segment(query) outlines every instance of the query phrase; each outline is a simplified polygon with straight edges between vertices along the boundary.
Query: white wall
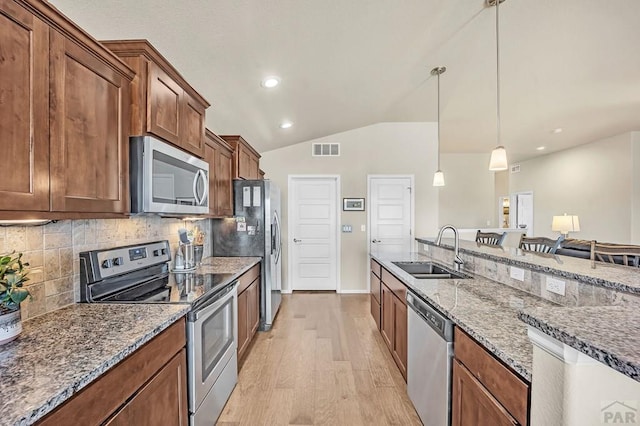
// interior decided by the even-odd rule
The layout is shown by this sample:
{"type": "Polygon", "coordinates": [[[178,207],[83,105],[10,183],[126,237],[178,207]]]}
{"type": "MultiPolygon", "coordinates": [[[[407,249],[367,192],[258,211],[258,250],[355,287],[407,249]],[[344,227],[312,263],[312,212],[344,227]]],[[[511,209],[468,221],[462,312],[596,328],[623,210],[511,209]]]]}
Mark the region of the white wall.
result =
{"type": "Polygon", "coordinates": [[[494,193],[494,172],[488,171],[489,153],[484,154],[441,154],[441,168],[445,175],[445,186],[439,189],[439,225],[452,224],[459,228],[488,228],[499,227],[497,220],[497,198],[494,193]]]}
{"type": "MultiPolygon", "coordinates": [[[[509,192],[534,191],[534,227],[536,235],[554,237],[559,235],[551,231],[552,216],[565,213],[579,216],[581,231],[570,235],[575,238],[586,239],[595,239],[606,242],[627,243],[640,242],[637,228],[640,207],[634,199],[634,193],[640,190],[632,184],[639,175],[638,166],[634,167],[634,158],[632,146],[633,133],[627,133],[566,150],[521,162],[521,172],[509,175],[509,192]]],[[[636,151],[635,157],[640,156],[636,151]]]]}
{"type": "MultiPolygon", "coordinates": [[[[340,197],[367,198],[367,174],[413,174],[415,178],[415,235],[435,235],[438,224],[438,189],[432,186],[432,178],[436,168],[437,123],[380,123],[262,153],[261,166],[267,177],[279,185],[282,192],[282,211],[285,216],[288,208],[287,200],[288,196],[287,181],[288,175],[311,174],[332,174],[341,176],[340,197]],[[311,157],[311,143],[341,143],[341,157],[311,157]]],[[[367,212],[341,212],[341,224],[352,225],[353,233],[341,233],[341,286],[344,291],[366,291],[369,264],[367,233],[360,231],[360,226],[367,223],[367,212]]],[[[287,224],[288,217],[283,217],[283,289],[290,289],[287,273],[287,260],[289,239],[287,224]]]]}

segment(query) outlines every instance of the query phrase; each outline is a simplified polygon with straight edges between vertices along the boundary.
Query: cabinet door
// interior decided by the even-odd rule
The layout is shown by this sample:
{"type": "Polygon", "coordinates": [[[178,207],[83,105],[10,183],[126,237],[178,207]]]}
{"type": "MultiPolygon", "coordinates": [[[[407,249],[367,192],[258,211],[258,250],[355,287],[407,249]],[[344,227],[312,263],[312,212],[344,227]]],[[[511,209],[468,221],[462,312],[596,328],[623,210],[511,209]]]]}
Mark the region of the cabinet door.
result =
{"type": "Polygon", "coordinates": [[[391,291],[383,283],[381,287],[381,299],[382,319],[381,332],[383,339],[391,351],[393,352],[394,332],[394,303],[393,299],[394,297],[391,291]]]}
{"type": "Polygon", "coordinates": [[[238,147],[238,169],[237,178],[249,180],[252,179],[251,168],[251,156],[248,150],[240,144],[238,147]]]}
{"type": "Polygon", "coordinates": [[[183,107],[183,89],[156,64],[149,62],[148,64],[147,131],[156,135],[174,144],[179,145],[180,141],[180,121],[181,111],[183,107]]]}
{"type": "Polygon", "coordinates": [[[381,283],[380,279],[375,275],[374,271],[370,271],[370,284],[371,288],[370,291],[372,296],[380,303],[381,283]]]}
{"type": "Polygon", "coordinates": [[[232,170],[233,158],[231,153],[223,149],[219,149],[217,152],[216,171],[216,191],[215,199],[217,206],[217,214],[221,216],[233,216],[233,197],[232,170]]]}
{"type": "Polygon", "coordinates": [[[217,177],[216,179],[217,172],[216,161],[217,153],[217,149],[207,143],[204,147],[204,160],[208,163],[209,167],[209,214],[214,216],[218,214],[217,211],[217,203],[216,199],[217,193],[216,189],[217,177]]]}
{"type": "Polygon", "coordinates": [[[393,295],[394,311],[394,332],[393,336],[394,345],[393,356],[403,376],[406,381],[407,375],[407,356],[408,352],[407,347],[407,334],[408,327],[407,308],[405,303],[393,295]]]}
{"type": "Polygon", "coordinates": [[[378,330],[380,330],[381,326],[380,318],[381,312],[381,307],[379,303],[373,296],[374,295],[370,295],[370,311],[375,323],[378,330]]]}
{"type": "Polygon", "coordinates": [[[49,99],[49,27],[16,3],[8,0],[0,0],[0,93],[0,148],[6,161],[3,165],[2,179],[0,179],[0,210],[20,210],[49,211],[49,119],[48,115],[49,99]]]}
{"type": "Polygon", "coordinates": [[[249,306],[248,295],[248,291],[246,290],[238,295],[237,323],[238,331],[238,358],[241,358],[245,351],[249,341],[249,321],[248,312],[249,306]]]}
{"type": "Polygon", "coordinates": [[[182,118],[183,122],[179,132],[180,136],[180,143],[183,148],[188,151],[199,157],[203,157],[204,147],[205,123],[205,108],[201,104],[197,102],[185,91],[183,95],[182,118]]]}
{"type": "Polygon", "coordinates": [[[257,278],[253,283],[247,290],[249,293],[248,297],[249,309],[249,320],[250,340],[253,335],[257,332],[259,324],[259,314],[260,296],[259,292],[260,282],[260,278],[257,278]]]}
{"type": "Polygon", "coordinates": [[[250,179],[260,179],[259,159],[253,155],[249,155],[249,165],[248,163],[249,170],[248,175],[249,173],[250,179]]]}
{"type": "Polygon", "coordinates": [[[486,390],[478,380],[474,378],[466,368],[455,359],[453,365],[452,416],[452,426],[479,425],[486,425],[505,426],[518,424],[490,393],[486,390]]]}
{"type": "Polygon", "coordinates": [[[56,31],[51,31],[50,46],[51,50],[50,154],[52,211],[126,213],[129,209],[128,173],[129,80],[79,46],[56,31]]]}
{"type": "Polygon", "coordinates": [[[138,392],[133,397],[128,403],[105,423],[109,426],[126,426],[133,425],[146,426],[165,425],[188,426],[188,418],[186,376],[186,353],[184,348],[138,392]]]}

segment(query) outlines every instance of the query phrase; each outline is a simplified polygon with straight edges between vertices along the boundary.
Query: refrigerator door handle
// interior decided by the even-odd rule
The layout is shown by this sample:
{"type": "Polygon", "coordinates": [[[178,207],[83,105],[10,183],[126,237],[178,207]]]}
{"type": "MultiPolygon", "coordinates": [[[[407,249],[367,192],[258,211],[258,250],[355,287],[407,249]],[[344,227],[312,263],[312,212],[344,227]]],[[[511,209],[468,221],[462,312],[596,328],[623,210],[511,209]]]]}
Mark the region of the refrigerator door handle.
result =
{"type": "Polygon", "coordinates": [[[275,261],[276,265],[279,262],[282,248],[281,235],[280,223],[277,211],[274,211],[274,218],[276,231],[275,232],[275,246],[276,254],[275,261]]]}

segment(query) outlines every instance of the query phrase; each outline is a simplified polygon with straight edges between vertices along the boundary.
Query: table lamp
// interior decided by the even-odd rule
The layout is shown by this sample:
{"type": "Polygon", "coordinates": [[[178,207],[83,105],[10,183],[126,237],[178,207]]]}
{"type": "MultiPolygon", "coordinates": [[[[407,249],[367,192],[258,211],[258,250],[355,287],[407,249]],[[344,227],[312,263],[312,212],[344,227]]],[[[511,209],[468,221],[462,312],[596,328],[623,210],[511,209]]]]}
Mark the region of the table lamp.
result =
{"type": "Polygon", "coordinates": [[[553,216],[552,225],[552,231],[556,231],[559,232],[567,238],[570,231],[571,232],[576,232],[580,231],[579,219],[577,215],[569,215],[565,214],[561,216],[553,216]]]}

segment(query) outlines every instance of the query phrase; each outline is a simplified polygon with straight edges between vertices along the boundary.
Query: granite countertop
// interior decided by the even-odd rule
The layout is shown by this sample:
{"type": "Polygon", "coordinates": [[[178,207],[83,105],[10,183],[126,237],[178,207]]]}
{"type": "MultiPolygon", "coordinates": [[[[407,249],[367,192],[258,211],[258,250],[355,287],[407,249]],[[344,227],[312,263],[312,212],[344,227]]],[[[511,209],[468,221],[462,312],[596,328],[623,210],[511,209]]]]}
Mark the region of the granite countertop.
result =
{"type": "Polygon", "coordinates": [[[519,313],[523,308],[545,307],[549,309],[556,309],[558,305],[530,294],[479,276],[468,279],[416,279],[392,263],[394,261],[429,261],[430,257],[417,253],[387,254],[372,254],[370,255],[386,269],[404,282],[416,294],[431,304],[526,380],[531,382],[531,375],[533,351],[531,343],[527,335],[527,326],[517,318],[519,313]]]}
{"type": "Polygon", "coordinates": [[[203,274],[210,273],[227,273],[235,275],[231,278],[234,279],[238,277],[262,260],[262,257],[209,257],[203,259],[201,265],[196,272],[203,274]]]}
{"type": "MultiPolygon", "coordinates": [[[[460,240],[459,248],[460,252],[495,261],[540,272],[552,274],[569,279],[573,279],[589,284],[608,288],[640,296],[640,269],[601,262],[596,262],[596,268],[591,268],[591,260],[559,255],[553,255],[525,251],[512,247],[495,247],[479,244],[473,241],[460,240]]],[[[429,245],[435,245],[435,238],[416,238],[417,242],[429,245]]],[[[442,239],[442,246],[453,250],[454,244],[453,239],[442,239]]]]}
{"type": "Polygon", "coordinates": [[[640,306],[597,306],[593,307],[565,307],[558,309],[541,308],[527,309],[519,314],[521,320],[563,343],[603,363],[635,380],[640,382],[640,306]]]}
{"type": "Polygon", "coordinates": [[[0,425],[30,425],[61,404],[144,344],[149,341],[189,311],[189,304],[76,304],[24,322],[22,334],[14,341],[0,347],[0,395],[12,397],[0,400],[0,425]]]}

